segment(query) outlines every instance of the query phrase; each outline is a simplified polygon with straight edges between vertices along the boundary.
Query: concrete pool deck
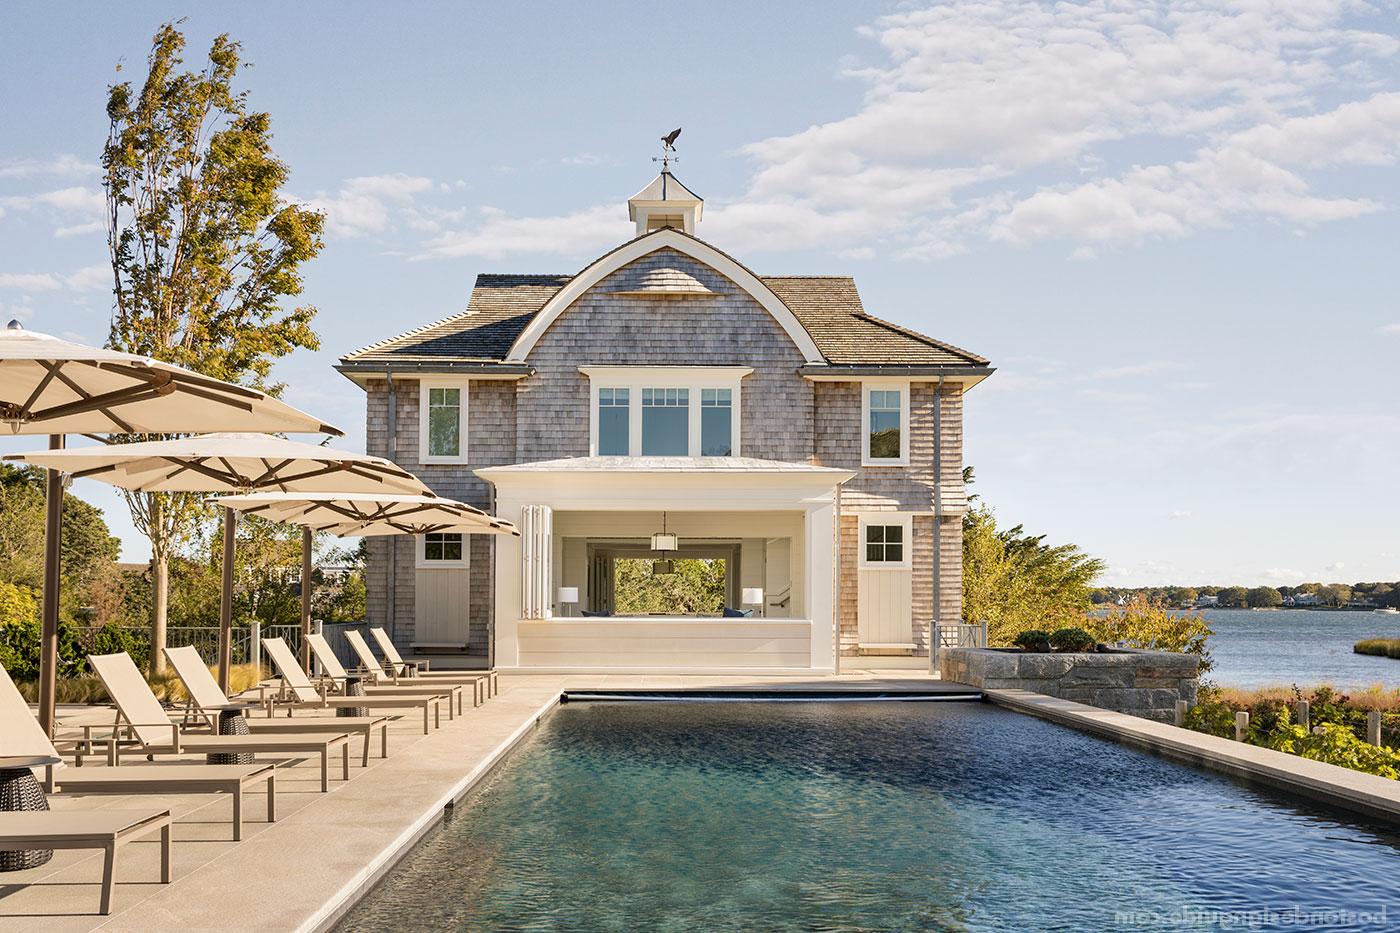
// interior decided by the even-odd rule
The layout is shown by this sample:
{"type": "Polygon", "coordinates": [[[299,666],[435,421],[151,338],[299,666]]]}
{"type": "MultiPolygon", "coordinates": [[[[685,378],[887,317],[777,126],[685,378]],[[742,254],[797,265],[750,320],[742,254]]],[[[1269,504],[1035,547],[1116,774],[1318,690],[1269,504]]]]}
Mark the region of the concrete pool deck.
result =
{"type": "MultiPolygon", "coordinates": [[[[157,884],[159,845],[142,840],[123,847],[111,917],[96,915],[101,855],[62,850],[43,868],[0,875],[0,933],[41,928],[47,931],[184,929],[325,930],[442,819],[443,811],[468,793],[567,691],[720,691],[724,690],[858,692],[977,692],[918,672],[853,672],[836,677],[792,677],[648,675],[501,675],[499,695],[426,736],[410,711],[391,726],[389,759],[372,757],[366,770],[355,761],[350,782],[332,781],[330,794],[319,794],[319,763],[308,761],[278,768],[278,823],[265,823],[257,795],[245,809],[244,841],[230,842],[227,797],[52,797],[53,809],[78,810],[155,804],[170,807],[176,819],[172,884],[157,884]]],[[[997,704],[1266,783],[1400,823],[1400,783],[1058,699],[1013,691],[981,691],[997,704]]],[[[60,721],[69,733],[84,722],[110,722],[104,707],[64,710],[60,721]]]]}

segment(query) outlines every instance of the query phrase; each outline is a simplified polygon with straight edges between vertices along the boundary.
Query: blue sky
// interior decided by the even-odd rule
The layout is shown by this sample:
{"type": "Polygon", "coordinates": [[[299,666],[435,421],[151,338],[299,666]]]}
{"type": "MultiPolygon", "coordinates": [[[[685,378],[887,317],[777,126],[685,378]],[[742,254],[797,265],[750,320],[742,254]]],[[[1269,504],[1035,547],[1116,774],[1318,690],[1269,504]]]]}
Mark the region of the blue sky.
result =
{"type": "MultiPolygon", "coordinates": [[[[222,30],[244,42],[251,105],[273,114],[276,149],[293,170],[287,194],[328,212],[327,248],[307,270],[306,301],[317,306],[323,349],[281,363],[289,400],[347,428],[346,445],[362,449],[363,396],[329,367],[342,352],[461,309],[478,271],[571,272],[629,234],[624,199],[651,178],[657,137],[682,124],[680,177],[708,200],[700,234],[762,273],[853,273],[871,312],[983,353],[1000,371],[967,397],[967,458],[999,516],[1106,558],[1111,584],[1400,579],[1400,416],[1396,412],[1400,219],[1400,23],[1394,3],[1234,3],[910,3],[280,4],[7,4],[0,32],[0,317],[95,343],[105,338],[109,312],[96,159],[105,136],[105,86],[119,76],[139,82],[151,35],[163,20],[186,14],[191,65],[222,30]]],[[[84,480],[77,491],[104,506],[129,560],[145,556],[118,497],[84,480]]],[[[38,445],[8,438],[4,453],[38,445]]]]}

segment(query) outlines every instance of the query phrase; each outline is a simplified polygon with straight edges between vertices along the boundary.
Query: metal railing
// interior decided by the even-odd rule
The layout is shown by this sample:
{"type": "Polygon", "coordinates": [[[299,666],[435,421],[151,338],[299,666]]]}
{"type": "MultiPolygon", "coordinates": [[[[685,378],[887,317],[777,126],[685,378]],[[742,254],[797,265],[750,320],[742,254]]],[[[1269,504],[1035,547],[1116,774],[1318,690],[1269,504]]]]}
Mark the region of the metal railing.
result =
{"type": "Polygon", "coordinates": [[[987,623],[983,621],[974,623],[932,623],[935,659],[939,656],[943,648],[969,647],[987,648],[987,623]]]}

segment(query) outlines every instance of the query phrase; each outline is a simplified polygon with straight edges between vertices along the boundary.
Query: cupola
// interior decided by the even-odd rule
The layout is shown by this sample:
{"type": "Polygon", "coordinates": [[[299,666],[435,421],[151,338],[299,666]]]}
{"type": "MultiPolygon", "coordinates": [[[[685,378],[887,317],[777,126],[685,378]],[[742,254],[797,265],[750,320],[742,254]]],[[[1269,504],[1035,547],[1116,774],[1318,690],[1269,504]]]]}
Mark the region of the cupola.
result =
{"type": "Polygon", "coordinates": [[[629,218],[636,223],[636,232],[638,236],[663,228],[676,228],[694,236],[696,225],[702,216],[703,200],[684,185],[667,169],[663,168],[662,172],[648,185],[628,200],[629,218]]]}

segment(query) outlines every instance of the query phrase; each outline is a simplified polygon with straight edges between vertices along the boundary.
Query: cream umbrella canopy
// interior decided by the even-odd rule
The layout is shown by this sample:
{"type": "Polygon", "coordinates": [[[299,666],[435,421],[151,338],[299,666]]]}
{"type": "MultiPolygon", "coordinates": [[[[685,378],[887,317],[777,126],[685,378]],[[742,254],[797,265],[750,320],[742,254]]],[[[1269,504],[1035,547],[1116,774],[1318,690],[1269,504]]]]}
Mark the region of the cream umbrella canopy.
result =
{"type": "MultiPolygon", "coordinates": [[[[128,490],[150,492],[248,493],[265,490],[284,492],[393,493],[424,494],[429,492],[417,477],[383,458],[293,441],[264,434],[240,433],[215,433],[171,440],[9,455],[10,459],[67,472],[78,478],[94,478],[128,490]]],[[[232,588],[235,517],[232,508],[223,508],[223,575],[220,612],[219,663],[221,686],[227,691],[231,656],[232,588]]]]}
{"type": "MultiPolygon", "coordinates": [[[[340,536],[372,536],[441,533],[520,535],[514,525],[467,504],[430,495],[370,495],[339,493],[301,494],[291,492],[225,496],[212,500],[221,506],[268,519],[302,526],[302,575],[301,602],[303,635],[309,634],[311,606],[311,554],[313,533],[321,531],[340,536]]],[[[308,662],[306,642],[303,638],[303,665],[308,662]]]]}
{"type": "MultiPolygon", "coordinates": [[[[194,429],[271,431],[340,434],[344,432],[259,391],[207,377],[183,368],[130,353],[86,346],[22,328],[15,320],[0,332],[0,432],[6,427],[15,435],[49,435],[50,448],[62,449],[65,434],[144,433],[184,433],[194,429]]],[[[62,501],[61,474],[51,468],[46,483],[45,558],[42,619],[39,713],[40,723],[46,734],[52,734],[57,667],[58,599],[62,501]]]]}

